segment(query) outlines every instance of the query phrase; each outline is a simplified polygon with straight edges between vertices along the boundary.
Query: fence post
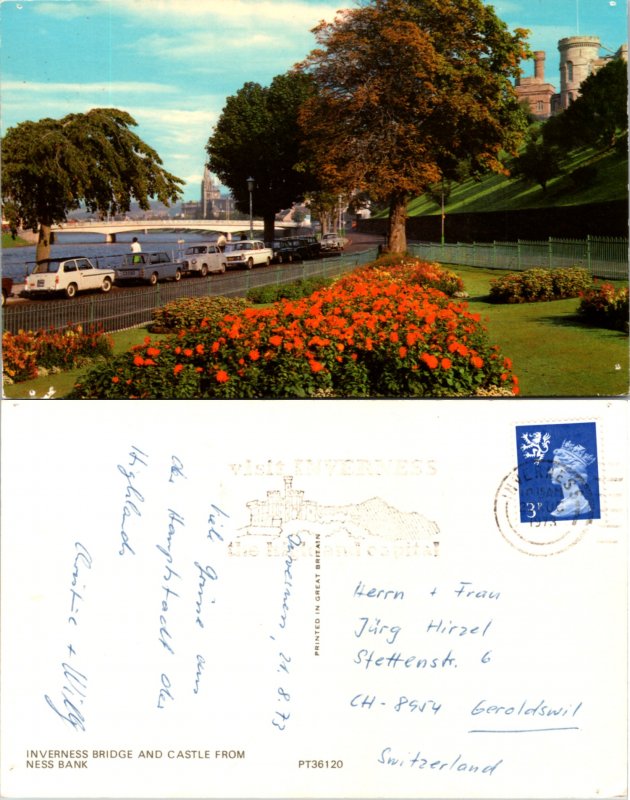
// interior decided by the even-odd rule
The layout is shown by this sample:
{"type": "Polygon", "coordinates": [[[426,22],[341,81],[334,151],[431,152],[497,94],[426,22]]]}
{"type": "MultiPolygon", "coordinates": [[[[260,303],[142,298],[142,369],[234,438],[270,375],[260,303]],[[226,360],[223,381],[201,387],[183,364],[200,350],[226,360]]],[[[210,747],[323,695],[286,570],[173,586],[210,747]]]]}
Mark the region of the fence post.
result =
{"type": "Polygon", "coordinates": [[[587,268],[590,276],[592,276],[591,259],[591,239],[590,235],[587,235],[586,244],[587,268]]]}
{"type": "Polygon", "coordinates": [[[553,265],[552,239],[552,237],[549,237],[548,242],[548,265],[549,269],[552,269],[553,265]]]}
{"type": "Polygon", "coordinates": [[[522,267],[521,252],[521,240],[517,238],[517,270],[520,271],[522,267]]]}

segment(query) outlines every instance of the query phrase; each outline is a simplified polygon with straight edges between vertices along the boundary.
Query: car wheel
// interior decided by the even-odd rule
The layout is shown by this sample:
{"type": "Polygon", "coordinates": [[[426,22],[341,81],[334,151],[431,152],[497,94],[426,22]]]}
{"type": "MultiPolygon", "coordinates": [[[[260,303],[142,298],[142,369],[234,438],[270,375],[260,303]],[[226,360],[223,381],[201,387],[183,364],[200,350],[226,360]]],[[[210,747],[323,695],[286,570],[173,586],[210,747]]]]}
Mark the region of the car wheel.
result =
{"type": "Polygon", "coordinates": [[[110,291],[112,287],[112,282],[110,278],[106,276],[103,280],[102,284],[101,289],[103,293],[106,293],[110,291]]]}
{"type": "Polygon", "coordinates": [[[208,269],[207,265],[203,264],[201,268],[201,277],[203,278],[207,277],[208,273],[208,269]]]}
{"type": "Polygon", "coordinates": [[[266,262],[266,266],[270,266],[271,262],[271,258],[269,257],[267,257],[266,262]]]}
{"type": "Polygon", "coordinates": [[[276,258],[276,260],[278,264],[282,264],[283,262],[283,258],[282,254],[278,254],[276,258]]]}
{"type": "Polygon", "coordinates": [[[151,286],[155,286],[158,282],[158,275],[156,272],[152,273],[149,279],[149,283],[151,286]]]}
{"type": "Polygon", "coordinates": [[[222,274],[226,272],[226,264],[222,262],[220,272],[222,274]]]}
{"type": "Polygon", "coordinates": [[[66,288],[65,293],[66,291],[66,296],[69,298],[73,298],[76,294],[78,289],[77,284],[73,283],[70,283],[66,288]]]}
{"type": "Polygon", "coordinates": [[[249,271],[250,270],[252,269],[254,264],[253,259],[253,258],[249,257],[246,263],[246,267],[249,271]]]}
{"type": "Polygon", "coordinates": [[[174,276],[174,279],[176,282],[181,280],[182,274],[180,269],[177,269],[174,276]]]}
{"type": "Polygon", "coordinates": [[[1,303],[3,307],[6,303],[7,295],[5,291],[2,291],[2,296],[1,303]]]}

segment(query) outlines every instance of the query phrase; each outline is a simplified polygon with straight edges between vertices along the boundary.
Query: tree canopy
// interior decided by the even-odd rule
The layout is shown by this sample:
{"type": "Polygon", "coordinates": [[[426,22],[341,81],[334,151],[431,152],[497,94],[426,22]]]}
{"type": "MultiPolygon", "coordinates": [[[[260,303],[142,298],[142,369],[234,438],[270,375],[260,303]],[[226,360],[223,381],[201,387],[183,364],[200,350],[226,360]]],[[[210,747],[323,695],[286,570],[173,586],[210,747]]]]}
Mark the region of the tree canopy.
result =
{"type": "Polygon", "coordinates": [[[253,213],[264,218],[264,238],[268,241],[273,240],[275,214],[303,197],[306,191],[315,187],[297,125],[298,109],[312,91],[312,81],[305,75],[292,72],[274,78],[268,88],[254,82],[248,82],[234,95],[229,97],[206,147],[209,167],[232,192],[240,211],[249,212],[249,194],[246,180],[252,176],[256,184],[253,194],[253,213]]]}
{"type": "Polygon", "coordinates": [[[314,79],[317,90],[305,103],[299,116],[305,137],[313,149],[316,167],[327,188],[350,196],[355,191],[368,191],[374,200],[390,203],[389,246],[394,252],[406,249],[405,226],[407,201],[441,180],[454,177],[461,162],[466,160],[474,176],[487,170],[502,171],[501,151],[515,151],[527,123],[510,81],[519,74],[519,62],[526,54],[526,31],[519,29],[512,34],[489,6],[478,0],[371,0],[357,9],[339,11],[333,23],[322,22],[313,30],[319,46],[297,68],[314,79]]]}
{"type": "Polygon", "coordinates": [[[628,113],[627,109],[628,87],[627,65],[624,60],[618,58],[612,60],[599,70],[587,77],[580,87],[580,95],[562,113],[546,122],[543,131],[544,140],[549,145],[556,145],[567,151],[584,145],[609,147],[614,145],[618,136],[628,132],[628,113]]]}
{"type": "Polygon", "coordinates": [[[138,124],[127,112],[111,108],[97,108],[84,113],[74,113],[59,119],[46,118],[36,122],[26,121],[8,129],[2,140],[3,171],[2,192],[4,213],[14,232],[20,227],[40,231],[36,255],[37,260],[47,257],[50,252],[50,225],[64,221],[68,212],[79,208],[82,202],[91,212],[114,213],[128,211],[134,198],[144,210],[149,208],[149,198],[155,198],[167,204],[176,200],[181,192],[182,180],[163,169],[159,155],[129,128],[138,124]]]}

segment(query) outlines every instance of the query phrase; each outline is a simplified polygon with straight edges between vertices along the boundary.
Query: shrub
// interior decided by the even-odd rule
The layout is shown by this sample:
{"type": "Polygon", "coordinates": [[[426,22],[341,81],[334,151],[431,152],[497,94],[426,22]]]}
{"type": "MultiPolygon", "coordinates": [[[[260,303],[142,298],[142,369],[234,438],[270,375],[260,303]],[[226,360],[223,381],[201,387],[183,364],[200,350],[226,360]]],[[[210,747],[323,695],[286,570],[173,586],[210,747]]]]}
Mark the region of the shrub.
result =
{"type": "Polygon", "coordinates": [[[603,283],[583,293],[577,312],[588,322],[599,326],[623,331],[628,333],[629,325],[629,297],[628,287],[616,288],[611,283],[603,283]]]}
{"type": "Polygon", "coordinates": [[[282,285],[271,285],[254,288],[249,290],[247,294],[247,299],[253,303],[264,304],[272,303],[281,299],[297,299],[308,296],[318,289],[323,288],[331,284],[334,279],[319,277],[301,279],[282,285]]]}
{"type": "Polygon", "coordinates": [[[71,398],[233,398],[368,397],[432,397],[465,396],[501,389],[518,394],[518,380],[511,372],[511,362],[490,344],[479,316],[469,312],[465,304],[454,303],[443,292],[402,281],[402,269],[393,281],[387,271],[368,266],[305,298],[280,301],[266,308],[250,308],[217,321],[204,321],[200,326],[154,344],[148,336],[144,344],[102,366],[94,367],[74,388],[71,398]]]}
{"type": "Polygon", "coordinates": [[[199,326],[204,319],[210,322],[216,321],[229,313],[238,313],[250,305],[243,297],[205,296],[201,297],[181,298],[169,303],[165,306],[156,310],[150,330],[157,333],[172,332],[199,326]]]}
{"type": "Polygon", "coordinates": [[[578,268],[571,268],[553,269],[536,268],[506,275],[491,281],[490,301],[501,303],[519,303],[548,301],[572,297],[577,297],[592,284],[592,280],[586,269],[578,268]]]}
{"type": "Polygon", "coordinates": [[[80,325],[64,331],[20,331],[16,334],[5,332],[2,338],[3,362],[3,374],[14,382],[19,382],[36,377],[45,370],[56,369],[70,369],[101,358],[106,358],[112,355],[112,340],[100,332],[85,332],[80,325]]]}

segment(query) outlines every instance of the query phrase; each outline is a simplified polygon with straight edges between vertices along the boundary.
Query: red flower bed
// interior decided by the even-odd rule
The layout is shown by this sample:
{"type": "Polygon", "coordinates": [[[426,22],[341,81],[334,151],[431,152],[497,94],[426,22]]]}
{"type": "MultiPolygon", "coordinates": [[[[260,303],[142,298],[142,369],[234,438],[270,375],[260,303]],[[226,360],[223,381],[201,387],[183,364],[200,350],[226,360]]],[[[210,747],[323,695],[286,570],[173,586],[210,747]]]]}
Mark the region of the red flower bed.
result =
{"type": "Polygon", "coordinates": [[[419,265],[363,268],[304,299],[280,301],[268,308],[249,308],[213,322],[203,321],[200,326],[154,345],[149,337],[141,347],[91,371],[75,390],[73,397],[187,398],[328,397],[425,397],[469,396],[496,388],[516,395],[519,383],[511,370],[511,362],[489,343],[479,316],[469,312],[465,304],[454,302],[442,292],[409,282],[411,272],[419,265]]]}
{"type": "Polygon", "coordinates": [[[63,331],[20,331],[16,334],[5,332],[2,337],[3,376],[13,382],[19,382],[38,377],[44,370],[57,369],[69,369],[88,362],[97,358],[111,355],[111,339],[99,332],[84,332],[81,326],[63,331]]]}

